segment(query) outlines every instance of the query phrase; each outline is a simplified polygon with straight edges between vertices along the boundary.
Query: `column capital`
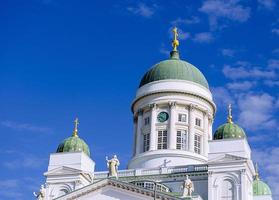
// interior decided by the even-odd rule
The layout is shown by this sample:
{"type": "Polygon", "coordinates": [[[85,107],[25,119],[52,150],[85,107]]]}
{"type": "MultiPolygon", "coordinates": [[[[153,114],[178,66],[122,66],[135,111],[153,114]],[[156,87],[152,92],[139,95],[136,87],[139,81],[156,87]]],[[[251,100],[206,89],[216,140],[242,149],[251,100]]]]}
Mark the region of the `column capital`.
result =
{"type": "Polygon", "coordinates": [[[170,108],[175,107],[177,105],[176,101],[171,101],[168,103],[170,108]]]}
{"type": "Polygon", "coordinates": [[[138,109],[137,113],[138,115],[142,115],[143,113],[143,109],[138,109]]]}
{"type": "Polygon", "coordinates": [[[157,108],[157,104],[155,103],[151,103],[153,104],[149,104],[149,108],[152,109],[156,109],[157,108]]]}
{"type": "Polygon", "coordinates": [[[190,111],[194,111],[196,108],[197,107],[193,104],[189,104],[189,106],[188,106],[190,111]]]}

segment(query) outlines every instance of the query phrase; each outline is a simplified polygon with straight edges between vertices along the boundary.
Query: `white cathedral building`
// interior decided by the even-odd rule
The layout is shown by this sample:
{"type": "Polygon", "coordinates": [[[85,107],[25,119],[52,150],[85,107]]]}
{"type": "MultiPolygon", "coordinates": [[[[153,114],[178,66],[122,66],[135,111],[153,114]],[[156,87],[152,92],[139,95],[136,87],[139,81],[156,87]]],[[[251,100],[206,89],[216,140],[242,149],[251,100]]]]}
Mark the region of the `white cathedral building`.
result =
{"type": "Polygon", "coordinates": [[[77,121],[75,123],[75,128],[72,136],[60,143],[55,153],[50,154],[49,165],[45,173],[46,181],[38,193],[34,193],[37,199],[44,200],[148,200],[156,199],[169,200],[189,199],[198,200],[272,200],[270,187],[259,178],[257,167],[255,167],[251,158],[251,150],[244,130],[233,122],[230,105],[227,122],[220,126],[213,134],[212,129],[216,108],[207,80],[200,70],[191,64],[181,59],[178,50],[177,30],[174,28],[173,50],[171,51],[169,59],[161,61],[146,72],[140,82],[132,107],[134,126],[133,154],[126,170],[118,170],[119,161],[116,156],[108,161],[108,171],[96,172],[94,158],[90,158],[90,151],[88,145],[78,136],[77,121]]]}

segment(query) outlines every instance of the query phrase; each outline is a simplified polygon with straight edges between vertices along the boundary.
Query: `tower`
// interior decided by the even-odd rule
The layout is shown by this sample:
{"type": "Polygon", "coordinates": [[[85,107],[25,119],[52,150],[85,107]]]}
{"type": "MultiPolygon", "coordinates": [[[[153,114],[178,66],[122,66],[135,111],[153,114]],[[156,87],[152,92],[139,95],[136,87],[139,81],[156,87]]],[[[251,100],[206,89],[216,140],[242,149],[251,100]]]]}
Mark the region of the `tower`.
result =
{"type": "Polygon", "coordinates": [[[52,153],[50,156],[48,170],[44,175],[46,176],[46,195],[45,200],[50,200],[68,193],[83,187],[93,182],[95,162],[90,158],[90,151],[88,146],[78,135],[78,119],[75,119],[75,125],[74,130],[72,136],[67,138],[60,143],[57,149],[56,153],[52,153]]]}
{"type": "Polygon", "coordinates": [[[132,110],[134,118],[134,152],[133,157],[129,163],[128,168],[154,168],[159,167],[167,161],[169,166],[174,166],[194,164],[203,164],[207,162],[208,158],[208,141],[212,136],[212,122],[216,107],[212,99],[212,95],[209,89],[208,82],[198,68],[187,62],[180,59],[179,53],[177,49],[179,45],[177,29],[173,29],[174,38],[172,43],[173,49],[170,53],[170,58],[154,65],[142,78],[134,100],[132,104],[132,110]]]}

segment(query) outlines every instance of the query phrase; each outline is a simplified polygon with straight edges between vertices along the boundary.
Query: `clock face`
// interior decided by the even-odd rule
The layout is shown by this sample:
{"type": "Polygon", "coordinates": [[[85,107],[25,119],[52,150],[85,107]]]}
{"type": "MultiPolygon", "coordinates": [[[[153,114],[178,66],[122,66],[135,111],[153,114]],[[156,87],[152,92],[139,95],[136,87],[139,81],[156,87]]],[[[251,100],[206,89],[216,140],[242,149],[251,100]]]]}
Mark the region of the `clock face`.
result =
{"type": "Polygon", "coordinates": [[[158,121],[160,122],[164,122],[168,120],[169,116],[167,112],[160,112],[157,117],[158,121]]]}

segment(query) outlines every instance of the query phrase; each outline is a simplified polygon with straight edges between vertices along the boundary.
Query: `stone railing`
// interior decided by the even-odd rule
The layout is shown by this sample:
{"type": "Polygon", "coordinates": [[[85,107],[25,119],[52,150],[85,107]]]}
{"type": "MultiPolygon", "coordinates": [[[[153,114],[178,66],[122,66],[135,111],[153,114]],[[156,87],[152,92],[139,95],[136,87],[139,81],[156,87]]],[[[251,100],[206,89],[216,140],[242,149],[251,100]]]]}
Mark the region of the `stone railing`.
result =
{"type": "MultiPolygon", "coordinates": [[[[127,177],[136,176],[153,175],[168,174],[172,173],[195,172],[204,172],[208,170],[207,165],[189,165],[187,166],[167,167],[156,168],[150,169],[135,169],[119,170],[118,173],[118,177],[127,177]]],[[[103,171],[99,172],[95,172],[94,174],[94,178],[97,179],[103,179],[108,177],[108,171],[103,171]]]]}

